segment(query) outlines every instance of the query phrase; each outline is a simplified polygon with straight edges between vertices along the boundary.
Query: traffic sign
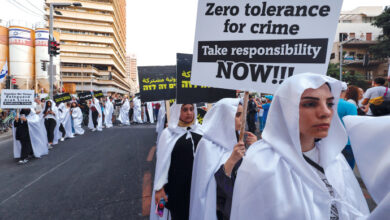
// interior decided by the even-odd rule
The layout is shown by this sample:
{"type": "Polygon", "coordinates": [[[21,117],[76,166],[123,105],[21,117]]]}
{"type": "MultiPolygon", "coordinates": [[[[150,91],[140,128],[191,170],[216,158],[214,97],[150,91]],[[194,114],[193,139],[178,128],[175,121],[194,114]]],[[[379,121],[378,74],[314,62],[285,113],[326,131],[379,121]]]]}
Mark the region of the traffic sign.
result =
{"type": "Polygon", "coordinates": [[[14,77],[11,81],[12,84],[16,84],[16,79],[14,77]]]}

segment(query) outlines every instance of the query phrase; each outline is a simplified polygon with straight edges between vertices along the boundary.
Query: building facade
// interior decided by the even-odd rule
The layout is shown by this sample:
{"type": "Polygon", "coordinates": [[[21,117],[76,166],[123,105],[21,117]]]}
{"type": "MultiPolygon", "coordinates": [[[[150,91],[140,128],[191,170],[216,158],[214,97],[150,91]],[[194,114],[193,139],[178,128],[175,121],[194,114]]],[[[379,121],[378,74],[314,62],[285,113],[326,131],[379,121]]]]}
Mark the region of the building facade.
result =
{"type": "Polygon", "coordinates": [[[340,48],[342,43],[343,72],[347,71],[353,74],[363,74],[368,81],[378,76],[387,76],[388,68],[388,60],[376,60],[369,52],[369,48],[377,43],[378,36],[382,34],[382,30],[372,25],[372,23],[376,16],[380,15],[383,11],[383,7],[371,6],[359,7],[351,11],[345,11],[341,12],[334,44],[333,45],[332,54],[330,62],[335,64],[340,62],[340,48]]]}
{"type": "MultiPolygon", "coordinates": [[[[61,64],[61,76],[64,88],[69,92],[81,91],[100,90],[108,94],[116,93],[127,94],[130,92],[130,85],[126,73],[126,0],[46,0],[46,4],[58,2],[62,3],[67,2],[72,3],[79,2],[83,5],[80,7],[68,6],[70,7],[56,7],[55,10],[60,12],[62,15],[54,14],[54,29],[60,32],[61,64]]],[[[49,17],[49,8],[46,6],[46,16],[49,17]]]]}
{"type": "Polygon", "coordinates": [[[133,55],[130,55],[126,56],[126,68],[127,74],[129,78],[128,79],[130,86],[130,94],[133,95],[134,95],[139,92],[138,72],[137,64],[137,60],[136,56],[132,54],[133,55]]]}

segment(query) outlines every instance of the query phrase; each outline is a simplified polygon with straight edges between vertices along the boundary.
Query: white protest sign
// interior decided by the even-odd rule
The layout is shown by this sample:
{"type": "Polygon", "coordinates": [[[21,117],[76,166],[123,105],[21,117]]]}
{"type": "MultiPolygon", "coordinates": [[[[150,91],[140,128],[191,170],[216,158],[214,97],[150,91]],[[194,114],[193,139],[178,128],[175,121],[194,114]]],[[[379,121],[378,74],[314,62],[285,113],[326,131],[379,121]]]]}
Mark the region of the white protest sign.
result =
{"type": "Polygon", "coordinates": [[[2,90],[1,91],[1,108],[6,109],[16,109],[27,108],[31,108],[33,107],[34,97],[34,90],[12,90],[4,89],[2,90]]]}
{"type": "Polygon", "coordinates": [[[342,0],[325,1],[321,0],[291,0],[287,1],[277,0],[260,1],[256,0],[233,1],[219,0],[199,0],[191,80],[191,84],[196,85],[270,93],[274,92],[279,84],[287,77],[297,74],[307,72],[326,74],[342,4],[342,0]]]}

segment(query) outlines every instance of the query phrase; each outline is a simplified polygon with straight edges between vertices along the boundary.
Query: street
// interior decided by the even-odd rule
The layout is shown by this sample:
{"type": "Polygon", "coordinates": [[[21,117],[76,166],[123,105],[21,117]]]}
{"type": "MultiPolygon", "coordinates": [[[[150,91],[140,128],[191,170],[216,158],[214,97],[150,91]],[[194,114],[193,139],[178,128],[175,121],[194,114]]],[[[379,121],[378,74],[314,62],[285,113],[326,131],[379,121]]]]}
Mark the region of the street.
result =
{"type": "Polygon", "coordinates": [[[133,125],[129,127],[115,127],[98,132],[87,131],[83,136],[61,142],[48,152],[50,154],[39,159],[33,159],[25,165],[18,165],[13,158],[12,145],[12,138],[0,142],[0,219],[98,219],[147,219],[149,214],[149,208],[155,160],[154,156],[156,135],[154,125],[133,125]]]}

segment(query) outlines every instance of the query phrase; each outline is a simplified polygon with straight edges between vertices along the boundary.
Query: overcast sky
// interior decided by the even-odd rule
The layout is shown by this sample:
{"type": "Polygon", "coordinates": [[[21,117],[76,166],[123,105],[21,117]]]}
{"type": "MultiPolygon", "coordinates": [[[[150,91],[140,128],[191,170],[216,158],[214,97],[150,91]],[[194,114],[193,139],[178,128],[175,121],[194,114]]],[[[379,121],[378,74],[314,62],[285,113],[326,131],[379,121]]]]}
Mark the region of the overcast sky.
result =
{"type": "MultiPolygon", "coordinates": [[[[195,30],[196,14],[198,1],[194,0],[127,0],[127,50],[128,54],[135,54],[138,59],[138,65],[174,65],[176,62],[176,52],[187,53],[192,53],[195,30]]],[[[0,0],[1,4],[0,11],[0,19],[9,20],[13,19],[24,20],[34,23],[42,20],[42,15],[43,11],[42,7],[44,0],[0,0]]],[[[359,6],[381,6],[390,5],[390,0],[344,0],[343,6],[343,10],[351,10],[359,6]]]]}

